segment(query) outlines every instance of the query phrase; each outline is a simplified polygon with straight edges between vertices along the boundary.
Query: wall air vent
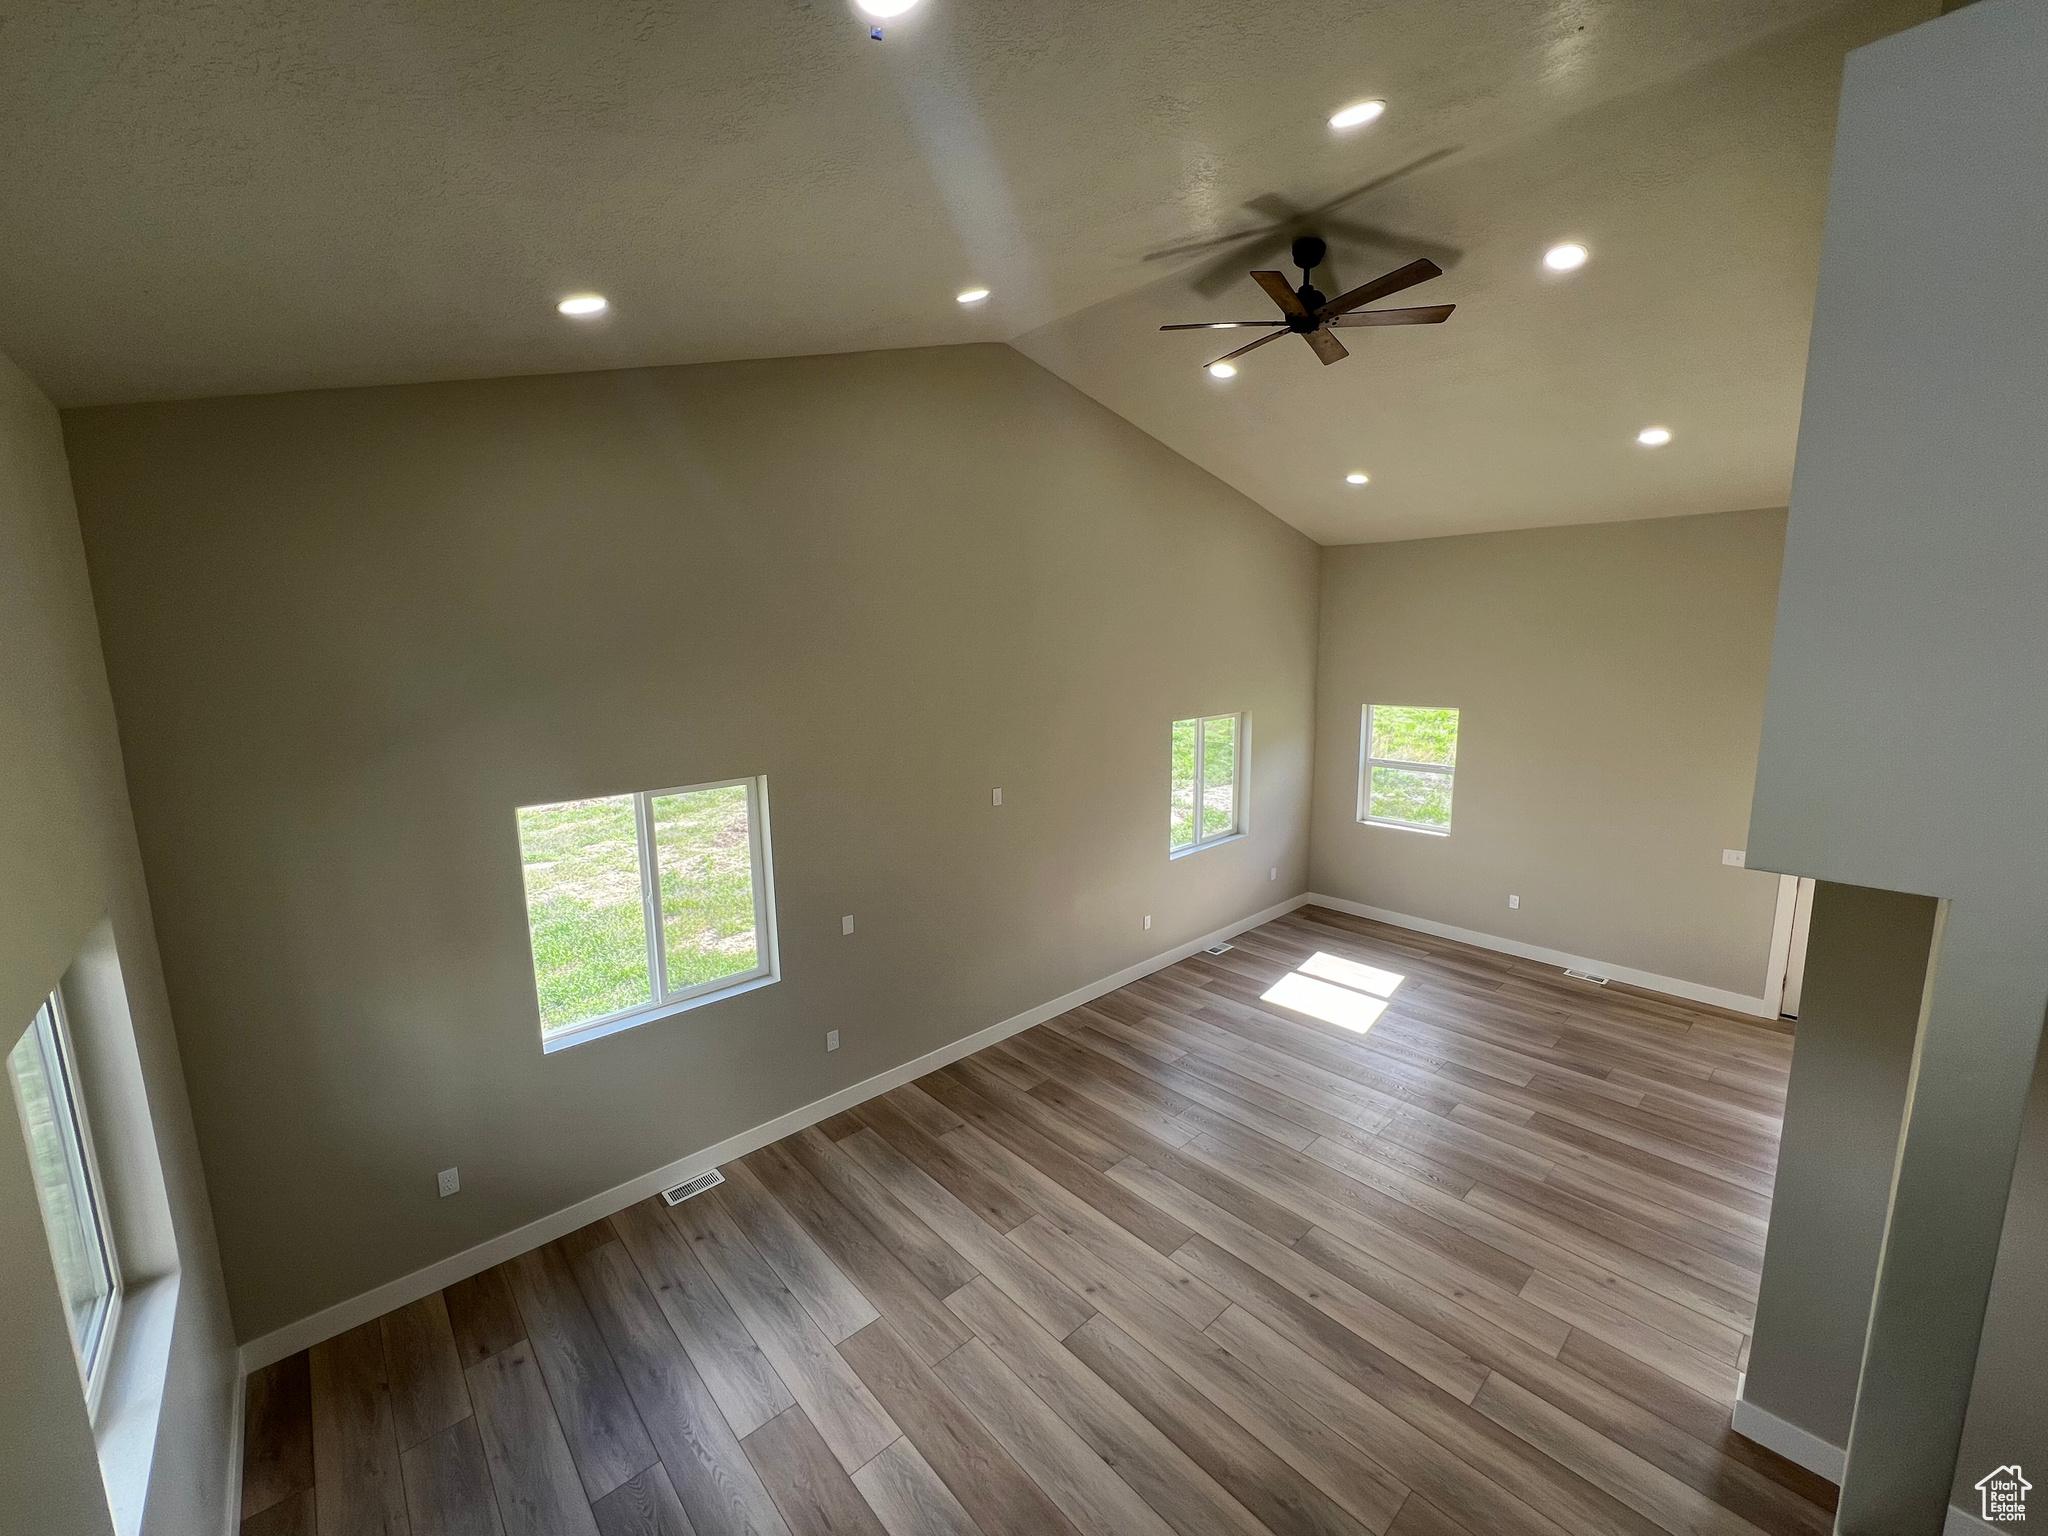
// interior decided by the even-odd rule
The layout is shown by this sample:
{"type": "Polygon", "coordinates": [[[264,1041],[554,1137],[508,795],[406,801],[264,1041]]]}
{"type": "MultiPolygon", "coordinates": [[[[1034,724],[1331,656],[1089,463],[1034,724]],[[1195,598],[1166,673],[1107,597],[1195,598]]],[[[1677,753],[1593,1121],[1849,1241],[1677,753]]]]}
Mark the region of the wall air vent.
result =
{"type": "Polygon", "coordinates": [[[1568,968],[1563,973],[1567,977],[1603,986],[1609,984],[1609,978],[1586,970],[1568,968]]]}
{"type": "Polygon", "coordinates": [[[662,1197],[668,1205],[675,1206],[724,1182],[724,1175],[714,1168],[672,1187],[662,1190],[662,1197]]]}
{"type": "Polygon", "coordinates": [[[1226,941],[1205,947],[1204,953],[1218,955],[1229,952],[1235,947],[1226,941]]]}

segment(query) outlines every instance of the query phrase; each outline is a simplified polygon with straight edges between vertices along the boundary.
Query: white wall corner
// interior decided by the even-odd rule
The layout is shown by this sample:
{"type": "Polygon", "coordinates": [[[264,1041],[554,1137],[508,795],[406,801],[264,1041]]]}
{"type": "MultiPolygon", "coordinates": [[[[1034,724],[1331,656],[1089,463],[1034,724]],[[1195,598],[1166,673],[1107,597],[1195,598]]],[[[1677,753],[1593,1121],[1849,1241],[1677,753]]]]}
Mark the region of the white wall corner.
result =
{"type": "Polygon", "coordinates": [[[1302,904],[1324,906],[1353,915],[1565,969],[1583,969],[1635,987],[1736,1012],[1767,1018],[1777,1017],[1776,1004],[1762,995],[1752,996],[1530,944],[1324,894],[1310,893],[1302,904]]]}
{"type": "Polygon", "coordinates": [[[1215,943],[1285,915],[1316,899],[1305,894],[1292,897],[770,1120],[580,1202],[242,1344],[239,1353],[244,1375],[353,1328],[643,1200],[667,1187],[734,1160],[1182,960],[1215,943]]]}

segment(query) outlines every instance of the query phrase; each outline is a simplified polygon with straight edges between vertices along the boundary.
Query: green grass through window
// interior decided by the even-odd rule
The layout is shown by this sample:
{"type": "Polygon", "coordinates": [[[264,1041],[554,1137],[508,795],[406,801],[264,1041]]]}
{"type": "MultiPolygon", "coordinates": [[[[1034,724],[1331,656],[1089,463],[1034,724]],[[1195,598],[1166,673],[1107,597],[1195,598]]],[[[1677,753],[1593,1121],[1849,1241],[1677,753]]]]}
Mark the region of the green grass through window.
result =
{"type": "Polygon", "coordinates": [[[1226,837],[1238,829],[1237,782],[1239,772],[1240,716],[1224,716],[1183,719],[1172,723],[1169,816],[1169,851],[1183,851],[1202,841],[1226,837]]]}
{"type": "Polygon", "coordinates": [[[1445,772],[1419,771],[1374,760],[1369,766],[1366,816],[1444,831],[1450,827],[1454,771],[1457,758],[1459,712],[1456,708],[1376,705],[1370,707],[1368,757],[1375,760],[1390,759],[1399,764],[1441,765],[1445,772]]]}
{"type": "Polygon", "coordinates": [[[544,1030],[558,1029],[652,1001],[633,797],[617,796],[520,809],[519,827],[541,1019],[544,1030]]]}
{"type": "Polygon", "coordinates": [[[660,872],[665,955],[670,991],[753,970],[759,962],[755,931],[755,913],[746,787],[735,785],[653,798],[654,836],[660,872]]]}
{"type": "MultiPolygon", "coordinates": [[[[634,795],[625,795],[521,808],[518,822],[542,1028],[551,1032],[654,1002],[634,795]]],[[[651,797],[652,837],[660,876],[661,934],[669,994],[756,969],[759,965],[747,786],[732,785],[651,797]]]]}

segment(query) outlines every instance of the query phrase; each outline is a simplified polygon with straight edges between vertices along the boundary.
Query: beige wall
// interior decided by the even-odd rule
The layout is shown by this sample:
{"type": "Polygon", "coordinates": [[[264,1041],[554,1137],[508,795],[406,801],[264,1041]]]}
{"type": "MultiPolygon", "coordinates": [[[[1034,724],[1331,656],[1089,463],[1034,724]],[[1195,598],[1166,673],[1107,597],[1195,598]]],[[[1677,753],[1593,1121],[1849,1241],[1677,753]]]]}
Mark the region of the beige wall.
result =
{"type": "Polygon", "coordinates": [[[1721,864],[1722,849],[1743,846],[1768,665],[1784,516],[1757,511],[1336,548],[1324,550],[1311,883],[1316,891],[1450,925],[1753,997],[1764,988],[1777,879],[1721,864]],[[1457,706],[1462,712],[1452,834],[1441,838],[1362,824],[1356,819],[1360,714],[1367,703],[1457,706]]]}
{"type": "MultiPolygon", "coordinates": [[[[123,1264],[181,1271],[164,1401],[142,1529],[171,1535],[222,1529],[234,1500],[227,1455],[234,1390],[234,1357],[209,1208],[158,960],[56,412],[11,362],[0,356],[0,793],[0,1045],[8,1049],[95,934],[111,934],[125,981],[125,1006],[107,1010],[133,1017],[133,1041],[100,1039],[76,1020],[81,1078],[100,1116],[100,1159],[124,1238],[123,1264]],[[161,1173],[162,1191],[139,1190],[133,1175],[161,1173]]],[[[109,1510],[11,1095],[0,1093],[0,1297],[5,1299],[6,1339],[0,1365],[0,1529],[47,1534],[109,1531],[109,1510]]]]}
{"type": "Polygon", "coordinates": [[[241,1338],[248,1339],[587,1197],[1304,889],[1318,556],[1308,540],[1006,347],[987,346],[94,410],[65,418],[115,697],[241,1338]],[[544,1058],[539,1044],[512,811],[517,804],[756,773],[770,778],[784,981],[745,996],[544,1058]],[[1175,862],[1165,857],[1169,722],[1234,709],[1252,714],[1250,836],[1175,862]],[[459,1164],[462,1194],[437,1199],[435,1171],[459,1164]]]}

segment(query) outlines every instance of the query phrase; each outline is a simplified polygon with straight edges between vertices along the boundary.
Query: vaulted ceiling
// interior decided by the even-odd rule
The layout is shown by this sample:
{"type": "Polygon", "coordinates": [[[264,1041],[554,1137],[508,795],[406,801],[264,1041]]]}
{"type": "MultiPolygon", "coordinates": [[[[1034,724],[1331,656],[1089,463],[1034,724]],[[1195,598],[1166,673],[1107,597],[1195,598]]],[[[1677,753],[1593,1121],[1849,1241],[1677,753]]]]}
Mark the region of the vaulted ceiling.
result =
{"type": "Polygon", "coordinates": [[[847,0],[222,0],[143,7],[130,0],[75,0],[0,14],[0,346],[65,405],[1005,339],[1324,542],[1774,504],[1786,497],[1841,55],[1932,14],[1937,0],[1133,0],[928,0],[876,42],[847,0]],[[1225,385],[1199,369],[1229,332],[1158,335],[1160,322],[1262,312],[1249,280],[1229,281],[1230,248],[1163,254],[1379,182],[1340,211],[1373,234],[1334,247],[1344,285],[1425,252],[1450,270],[1402,302],[1459,304],[1446,326],[1347,333],[1354,357],[1327,370],[1292,339],[1261,350],[1225,385]],[[558,297],[587,288],[612,299],[606,319],[577,325],[554,313],[558,297]],[[1544,247],[1581,239],[1594,258],[1569,278],[1542,273],[1544,247]],[[1389,103],[1379,123],[1338,133],[1328,113],[1367,95],[1389,103]],[[1653,453],[1632,438],[1654,419],[1676,436],[1653,453]],[[995,291],[975,309],[953,301],[970,284],[995,291]]]}

